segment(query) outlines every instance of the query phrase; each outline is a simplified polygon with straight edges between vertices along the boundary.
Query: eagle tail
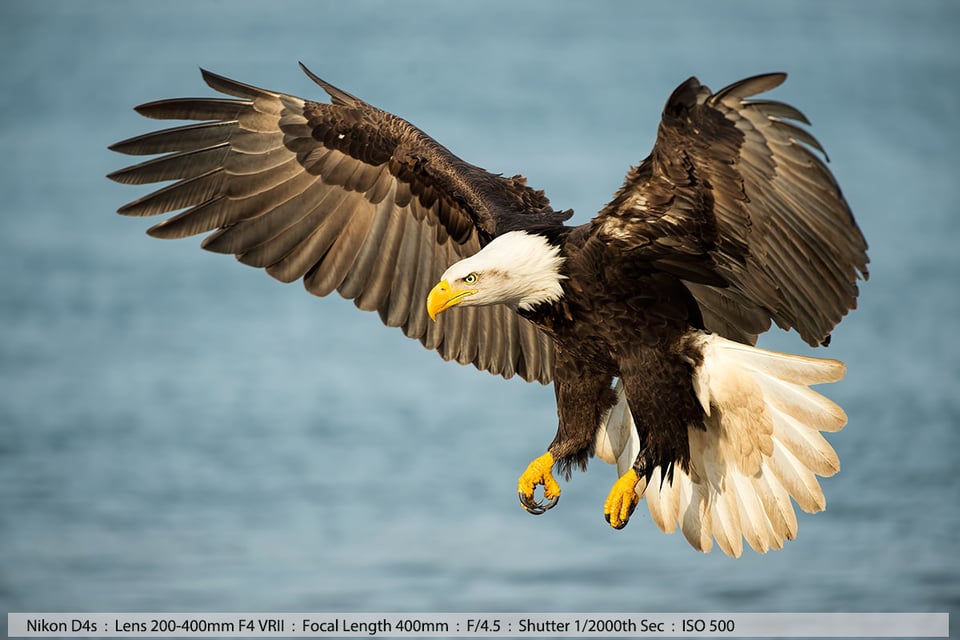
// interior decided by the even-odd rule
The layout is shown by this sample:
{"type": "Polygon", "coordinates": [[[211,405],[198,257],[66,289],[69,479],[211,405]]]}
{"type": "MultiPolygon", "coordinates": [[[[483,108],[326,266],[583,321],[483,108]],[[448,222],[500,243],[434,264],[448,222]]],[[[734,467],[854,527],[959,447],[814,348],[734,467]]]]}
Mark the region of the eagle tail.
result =
{"type": "MultiPolygon", "coordinates": [[[[830,477],[840,469],[837,455],[821,433],[842,429],[848,418],[840,407],[808,387],[841,379],[846,369],[841,361],[778,353],[734,342],[709,333],[690,334],[703,360],[693,377],[694,390],[705,414],[704,424],[689,427],[690,459],[687,469],[675,468],[673,482],[661,482],[661,468],[655,468],[648,486],[642,479],[636,490],[646,500],[652,518],[665,533],[673,532],[678,524],[690,545],[707,553],[715,542],[726,554],[737,557],[742,553],[744,539],[757,552],[782,548],[784,541],[796,537],[797,521],[791,499],[807,513],[825,509],[825,498],[816,476],[830,477]]],[[[620,476],[629,471],[641,447],[622,388],[618,382],[618,400],[601,425],[594,451],[601,459],[617,465],[620,476]]]]}

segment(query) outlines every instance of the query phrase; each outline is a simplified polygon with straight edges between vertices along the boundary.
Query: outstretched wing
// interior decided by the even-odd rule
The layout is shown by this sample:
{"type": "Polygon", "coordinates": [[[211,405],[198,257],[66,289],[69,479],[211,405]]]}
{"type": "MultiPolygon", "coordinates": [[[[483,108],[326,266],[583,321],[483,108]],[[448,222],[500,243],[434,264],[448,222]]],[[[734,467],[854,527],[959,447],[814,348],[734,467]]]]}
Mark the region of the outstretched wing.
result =
{"type": "Polygon", "coordinates": [[[245,264],[265,268],[270,275],[286,283],[302,278],[308,291],[322,297],[336,290],[363,310],[377,310],[385,324],[397,327],[447,358],[507,377],[517,374],[528,380],[551,381],[554,352],[551,340],[525,319],[503,306],[457,308],[430,323],[423,303],[429,290],[449,264],[474,253],[497,234],[528,220],[563,220],[568,214],[554,212],[542,192],[527,188],[524,177],[503,178],[466,163],[412,125],[322,81],[303,68],[331,96],[331,104],[318,103],[250,86],[204,71],[203,78],[214,89],[237,98],[187,98],[150,102],[135,109],[150,118],[201,121],[132,138],[112,145],[111,150],[134,155],[165,155],[109,174],[111,180],[131,184],[176,181],[118,209],[123,215],[148,216],[184,210],[149,229],[148,234],[162,238],[179,238],[213,231],[202,243],[207,250],[234,254],[245,264]]]}
{"type": "Polygon", "coordinates": [[[789,121],[809,122],[797,109],[783,103],[746,98],[781,85],[786,74],[770,74],[744,79],[713,94],[693,77],[676,89],[666,104],[653,151],[638,167],[631,169],[622,188],[593,222],[597,232],[629,253],[685,280],[701,307],[707,328],[731,339],[752,343],[774,321],[784,329],[794,328],[811,345],[825,344],[833,327],[856,305],[858,277],[867,278],[867,245],[832,174],[812,151],[824,151],[810,134],[789,121]]]}

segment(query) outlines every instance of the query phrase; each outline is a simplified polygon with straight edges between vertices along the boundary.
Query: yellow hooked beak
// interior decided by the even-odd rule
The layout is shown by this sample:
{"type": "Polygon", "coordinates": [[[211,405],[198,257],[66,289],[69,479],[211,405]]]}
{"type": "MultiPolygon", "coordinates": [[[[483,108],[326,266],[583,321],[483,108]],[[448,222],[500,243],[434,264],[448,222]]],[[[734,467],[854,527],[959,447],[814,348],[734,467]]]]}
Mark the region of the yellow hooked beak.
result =
{"type": "Polygon", "coordinates": [[[431,319],[435,321],[437,314],[449,308],[458,304],[466,297],[476,293],[476,289],[453,289],[447,280],[443,280],[436,285],[429,293],[427,297],[426,304],[427,311],[431,319]]]}

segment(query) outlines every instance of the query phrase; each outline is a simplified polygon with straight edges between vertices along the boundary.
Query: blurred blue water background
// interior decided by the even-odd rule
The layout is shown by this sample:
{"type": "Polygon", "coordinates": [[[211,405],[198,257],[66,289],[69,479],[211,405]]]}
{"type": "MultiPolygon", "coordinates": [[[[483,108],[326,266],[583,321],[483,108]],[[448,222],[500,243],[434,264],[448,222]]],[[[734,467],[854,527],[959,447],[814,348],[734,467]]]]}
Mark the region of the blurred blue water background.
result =
{"type": "MultiPolygon", "coordinates": [[[[811,0],[784,2],[8,2],[0,3],[0,538],[0,612],[20,611],[960,611],[958,436],[960,417],[960,211],[960,3],[811,0]],[[339,298],[317,299],[225,257],[199,251],[197,241],[161,242],[143,235],[150,222],[116,216],[115,208],[145,192],[103,178],[128,160],[106,151],[107,144],[154,128],[130,107],[165,96],[208,95],[196,67],[309,98],[321,94],[295,67],[298,60],[352,93],[411,120],[467,160],[507,175],[519,172],[584,222],[608,200],[628,169],[649,152],[664,99],[689,74],[714,87],[758,72],[785,70],[792,76],[774,95],[807,113],[871,245],[871,279],[825,355],[847,361],[848,377],[826,391],[849,412],[850,425],[831,438],[842,460],[841,474],[823,481],[829,509],[815,516],[800,514],[799,539],[763,557],[748,550],[740,560],[694,552],[679,534],[663,536],[642,508],[626,531],[614,532],[604,523],[600,509],[615,470],[599,462],[567,484],[559,508],[538,519],[523,513],[515,499],[516,477],[554,436],[553,390],[500,379],[443,361],[339,298]]],[[[770,335],[765,346],[804,351],[798,338],[770,335]]]]}

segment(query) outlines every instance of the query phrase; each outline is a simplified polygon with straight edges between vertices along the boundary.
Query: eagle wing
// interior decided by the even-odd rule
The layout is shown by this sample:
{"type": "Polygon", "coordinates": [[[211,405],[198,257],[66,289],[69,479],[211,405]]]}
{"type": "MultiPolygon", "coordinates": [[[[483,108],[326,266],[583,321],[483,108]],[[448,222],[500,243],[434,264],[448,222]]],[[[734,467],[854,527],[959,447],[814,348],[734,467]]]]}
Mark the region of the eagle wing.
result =
{"type": "Polygon", "coordinates": [[[701,307],[707,328],[731,339],[751,343],[774,322],[784,329],[794,328],[810,345],[826,344],[833,328],[856,303],[858,277],[867,278],[867,245],[832,174],[812,149],[825,154],[821,146],[808,132],[789,121],[809,122],[798,110],[780,102],[746,99],[782,84],[786,74],[770,74],[744,79],[713,94],[693,77],[677,88],[666,104],[652,154],[629,172],[624,185],[591,224],[601,236],[656,268],[682,278],[701,307]]]}
{"type": "Polygon", "coordinates": [[[233,254],[243,263],[265,269],[272,277],[288,283],[301,278],[309,292],[323,297],[335,290],[364,310],[377,310],[385,324],[398,327],[444,357],[507,377],[515,375],[545,383],[551,380],[554,349],[550,337],[503,305],[454,309],[430,323],[423,301],[447,266],[478,251],[489,240],[523,220],[561,221],[570,215],[553,211],[543,193],[527,187],[523,177],[503,178],[464,162],[412,125],[320,80],[304,67],[304,71],[330,95],[331,103],[319,103],[246,85],[203,70],[204,81],[212,88],[236,98],[182,98],[147,103],[135,109],[146,117],[201,122],[154,132],[113,144],[111,150],[133,155],[164,155],[109,174],[111,179],[128,185],[175,181],[118,209],[123,215],[148,216],[181,211],[147,230],[152,237],[179,238],[213,231],[202,243],[207,250],[233,254]]]}

